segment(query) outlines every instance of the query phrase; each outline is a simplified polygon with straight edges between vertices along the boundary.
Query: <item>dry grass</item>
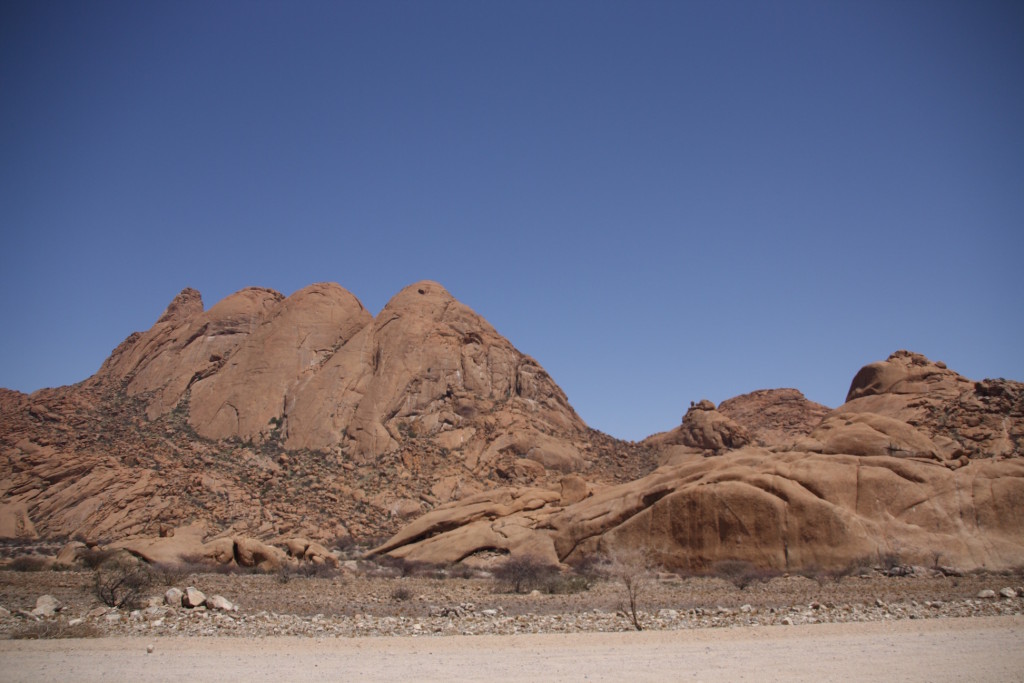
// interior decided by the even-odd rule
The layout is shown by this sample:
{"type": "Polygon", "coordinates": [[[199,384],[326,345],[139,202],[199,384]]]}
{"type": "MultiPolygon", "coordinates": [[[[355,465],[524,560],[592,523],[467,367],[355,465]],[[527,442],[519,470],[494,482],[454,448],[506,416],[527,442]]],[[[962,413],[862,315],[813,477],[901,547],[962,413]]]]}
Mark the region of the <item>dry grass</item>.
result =
{"type": "Polygon", "coordinates": [[[45,621],[32,622],[9,633],[9,639],[20,640],[64,639],[71,638],[96,638],[105,635],[98,628],[88,623],[80,622],[73,625],[63,620],[43,620],[45,621]]]}

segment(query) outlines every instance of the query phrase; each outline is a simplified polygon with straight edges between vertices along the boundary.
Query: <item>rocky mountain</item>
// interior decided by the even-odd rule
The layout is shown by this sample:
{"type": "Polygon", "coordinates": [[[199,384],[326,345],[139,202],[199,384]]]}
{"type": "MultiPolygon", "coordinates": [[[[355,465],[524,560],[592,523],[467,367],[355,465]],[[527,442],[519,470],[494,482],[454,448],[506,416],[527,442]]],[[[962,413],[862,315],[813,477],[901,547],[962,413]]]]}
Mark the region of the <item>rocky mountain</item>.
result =
{"type": "MultiPolygon", "coordinates": [[[[576,482],[583,494],[570,501],[556,491],[539,488],[503,488],[443,506],[415,520],[376,551],[418,562],[484,562],[497,550],[515,555],[531,555],[549,562],[571,562],[592,553],[625,548],[646,549],[664,567],[697,570],[734,559],[784,571],[809,567],[835,568],[892,557],[914,564],[999,569],[1021,566],[1024,555],[1024,384],[1003,380],[973,382],[918,354],[901,351],[856,373],[846,403],[810,426],[816,409],[790,394],[775,397],[794,408],[788,417],[769,410],[746,428],[705,400],[691,407],[679,428],[647,440],[662,451],[662,467],[635,481],[609,487],[576,482]],[[767,433],[777,435],[757,446],[753,435],[767,433]]],[[[772,395],[762,394],[725,405],[741,420],[744,405],[773,405],[772,395]]]]}
{"type": "Polygon", "coordinates": [[[772,568],[827,567],[891,555],[922,564],[999,568],[1024,565],[1024,384],[1003,380],[972,381],[918,354],[902,351],[855,374],[845,405],[831,411],[792,389],[759,390],[721,403],[694,402],[677,427],[637,443],[622,442],[586,427],[548,373],[435,282],[420,282],[400,291],[375,317],[338,284],[315,284],[287,297],[268,289],[247,288],[206,309],[198,292],[184,289],[149,330],[128,336],[94,376],[80,384],[26,394],[0,389],[0,538],[114,542],[152,560],[201,554],[220,562],[259,564],[284,554],[323,560],[335,538],[379,539],[376,552],[413,561],[487,564],[509,553],[563,563],[617,548],[647,548],[665,567],[702,568],[723,560],[744,560],[772,568]]]}
{"type": "Polygon", "coordinates": [[[287,297],[269,289],[247,288],[205,309],[199,292],[187,288],[174,299],[150,330],[130,335],[91,378],[78,385],[26,394],[3,390],[0,399],[0,536],[82,537],[96,540],[159,534],[184,524],[200,523],[208,534],[242,534],[270,540],[296,534],[325,541],[350,534],[363,537],[394,531],[405,520],[443,503],[506,483],[554,485],[567,473],[583,473],[597,481],[626,481],[650,470],[652,462],[644,447],[621,443],[586,427],[547,373],[436,282],[420,282],[401,291],[374,318],[352,294],[335,284],[315,284],[287,297]]]}

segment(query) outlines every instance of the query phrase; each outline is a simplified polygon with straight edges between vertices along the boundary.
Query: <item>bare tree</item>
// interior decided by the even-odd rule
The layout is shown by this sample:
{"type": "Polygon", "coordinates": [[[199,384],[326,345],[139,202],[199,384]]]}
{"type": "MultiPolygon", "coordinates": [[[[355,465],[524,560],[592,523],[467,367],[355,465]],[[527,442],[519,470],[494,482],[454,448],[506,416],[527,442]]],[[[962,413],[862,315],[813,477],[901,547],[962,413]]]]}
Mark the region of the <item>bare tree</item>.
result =
{"type": "Polygon", "coordinates": [[[639,615],[639,608],[641,601],[654,578],[655,566],[646,551],[638,548],[618,548],[608,553],[608,562],[606,572],[609,578],[623,586],[628,603],[628,608],[623,606],[623,611],[628,610],[627,615],[630,619],[634,628],[638,631],[642,630],[639,615]]]}

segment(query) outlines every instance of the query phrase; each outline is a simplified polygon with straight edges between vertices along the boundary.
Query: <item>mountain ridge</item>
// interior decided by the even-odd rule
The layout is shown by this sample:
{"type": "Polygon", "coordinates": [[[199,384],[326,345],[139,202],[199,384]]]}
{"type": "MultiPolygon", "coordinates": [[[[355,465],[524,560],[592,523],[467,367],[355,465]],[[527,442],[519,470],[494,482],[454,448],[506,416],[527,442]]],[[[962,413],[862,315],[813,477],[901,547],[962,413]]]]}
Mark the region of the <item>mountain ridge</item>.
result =
{"type": "Polygon", "coordinates": [[[0,536],[128,543],[142,556],[177,532],[193,551],[232,561],[223,544],[303,538],[327,544],[339,538],[376,539],[379,552],[414,560],[484,562],[495,553],[532,554],[557,563],[623,545],[657,548],[664,566],[697,566],[737,558],[782,568],[804,563],[838,564],[865,554],[912,546],[920,557],[943,543],[963,566],[1004,565],[1024,558],[1023,526],[1009,510],[1024,508],[1024,384],[1005,380],[972,381],[918,354],[903,350],[861,369],[852,380],[845,405],[830,411],[794,389],[757,390],[722,402],[694,401],[677,427],[636,442],[620,441],[588,427],[547,372],[435,281],[420,281],[402,289],[373,317],[353,294],[333,282],[313,284],[287,296],[266,288],[245,288],[205,309],[200,293],[188,287],[175,296],[150,329],[130,334],[91,377],[75,385],[32,392],[0,391],[0,536]],[[972,494],[967,509],[947,492],[973,486],[988,481],[992,494],[972,494]],[[925,517],[913,516],[914,500],[933,500],[925,517]],[[966,509],[986,524],[964,522],[966,509]],[[841,492],[852,486],[858,492],[854,502],[841,492]]]}

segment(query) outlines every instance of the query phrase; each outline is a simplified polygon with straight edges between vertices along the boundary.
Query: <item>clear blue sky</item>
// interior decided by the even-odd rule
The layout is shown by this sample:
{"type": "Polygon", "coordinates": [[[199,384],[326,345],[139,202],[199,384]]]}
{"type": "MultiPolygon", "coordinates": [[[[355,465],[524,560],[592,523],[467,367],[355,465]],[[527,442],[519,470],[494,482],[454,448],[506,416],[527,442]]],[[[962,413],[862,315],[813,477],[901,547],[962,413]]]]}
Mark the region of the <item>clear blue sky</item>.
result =
{"type": "Polygon", "coordinates": [[[338,281],[375,313],[401,288],[420,279],[435,279],[548,369],[590,426],[632,440],[675,426],[691,399],[720,400],[758,388],[793,386],[831,407],[841,403],[855,370],[900,348],[916,349],[972,378],[1024,376],[1024,4],[1015,1],[599,2],[79,2],[6,0],[0,4],[0,320],[0,385],[25,391],[81,381],[132,331],[148,329],[174,295],[187,285],[201,290],[207,306],[247,285],[269,286],[287,294],[315,281],[338,281]]]}

